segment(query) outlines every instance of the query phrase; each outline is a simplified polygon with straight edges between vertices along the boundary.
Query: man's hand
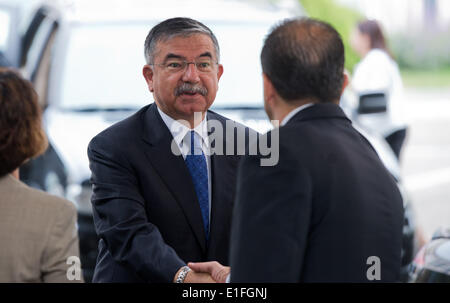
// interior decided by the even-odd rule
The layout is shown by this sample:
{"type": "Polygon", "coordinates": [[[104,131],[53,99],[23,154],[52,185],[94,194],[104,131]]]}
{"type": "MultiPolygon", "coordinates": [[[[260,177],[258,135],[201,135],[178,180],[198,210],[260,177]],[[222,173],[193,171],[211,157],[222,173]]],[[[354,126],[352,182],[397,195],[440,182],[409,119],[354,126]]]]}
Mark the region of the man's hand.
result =
{"type": "Polygon", "coordinates": [[[205,273],[190,271],[187,275],[185,280],[184,283],[216,283],[216,282],[211,276],[209,273],[205,273]]]}
{"type": "MultiPolygon", "coordinates": [[[[216,283],[216,281],[211,277],[210,273],[189,271],[186,276],[184,280],[184,283],[216,283]]],[[[182,269],[181,267],[180,270],[175,274],[174,281],[175,282],[182,269]]]]}
{"type": "Polygon", "coordinates": [[[210,274],[212,278],[215,282],[220,283],[225,283],[227,278],[230,273],[231,268],[226,266],[224,266],[219,263],[215,261],[211,262],[192,263],[188,263],[188,265],[194,272],[199,273],[206,273],[210,274]]]}

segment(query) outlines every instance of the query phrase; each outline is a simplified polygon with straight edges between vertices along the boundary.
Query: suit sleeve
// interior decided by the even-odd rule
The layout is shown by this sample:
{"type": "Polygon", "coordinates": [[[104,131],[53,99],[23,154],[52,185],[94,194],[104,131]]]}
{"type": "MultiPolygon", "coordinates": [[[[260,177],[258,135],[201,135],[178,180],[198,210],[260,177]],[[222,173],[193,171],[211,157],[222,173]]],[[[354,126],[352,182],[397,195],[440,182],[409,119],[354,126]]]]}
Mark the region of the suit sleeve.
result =
{"type": "Polygon", "coordinates": [[[230,259],[231,267],[231,283],[296,282],[300,280],[311,213],[311,182],[307,172],[300,164],[294,155],[290,155],[288,149],[280,146],[280,157],[277,165],[264,167],[260,166],[261,158],[257,156],[247,157],[242,160],[238,174],[236,202],[233,217],[230,259]]]}
{"type": "Polygon", "coordinates": [[[50,228],[50,232],[47,240],[47,244],[42,259],[42,267],[41,269],[43,282],[53,283],[82,282],[83,278],[81,272],[81,268],[79,268],[79,276],[73,279],[68,279],[68,272],[72,263],[68,264],[69,258],[74,257],[79,258],[79,244],[76,226],[77,213],[74,205],[67,201],[57,201],[57,214],[53,217],[54,221],[50,228]]]}
{"type": "Polygon", "coordinates": [[[176,273],[185,263],[179,258],[174,250],[165,243],[157,227],[148,221],[145,209],[145,202],[152,203],[144,200],[140,192],[140,185],[127,158],[120,152],[116,145],[121,143],[111,144],[104,138],[98,136],[89,143],[88,154],[92,175],[91,179],[93,186],[92,202],[96,229],[99,236],[105,243],[114,260],[127,267],[137,275],[146,281],[153,282],[172,282],[176,273]]]}

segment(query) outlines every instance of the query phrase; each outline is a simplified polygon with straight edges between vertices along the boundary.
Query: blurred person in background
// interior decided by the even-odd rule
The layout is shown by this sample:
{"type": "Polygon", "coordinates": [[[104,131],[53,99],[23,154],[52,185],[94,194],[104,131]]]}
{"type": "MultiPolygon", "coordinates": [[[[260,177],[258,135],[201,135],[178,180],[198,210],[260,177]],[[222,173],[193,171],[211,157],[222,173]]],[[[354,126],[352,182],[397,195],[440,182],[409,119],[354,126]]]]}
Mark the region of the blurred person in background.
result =
{"type": "Polygon", "coordinates": [[[66,200],[29,187],[19,180],[19,167],[26,161],[43,153],[47,146],[47,139],[41,124],[41,112],[37,100],[37,95],[34,90],[31,83],[25,80],[15,71],[5,68],[0,68],[0,282],[78,282],[82,280],[81,269],[75,269],[78,273],[72,271],[74,263],[67,261],[79,257],[79,250],[76,226],[76,219],[77,215],[75,206],[66,200]]]}
{"type": "Polygon", "coordinates": [[[387,99],[387,109],[386,113],[381,113],[360,115],[359,118],[362,124],[370,129],[381,133],[389,144],[399,160],[403,144],[406,137],[407,129],[406,125],[402,116],[403,90],[403,85],[399,69],[390,51],[387,46],[385,37],[380,26],[377,21],[371,20],[365,20],[358,23],[352,34],[351,41],[352,46],[362,59],[359,64],[356,65],[351,83],[351,87],[358,95],[362,95],[370,93],[384,93],[387,99]]]}
{"type": "MultiPolygon", "coordinates": [[[[361,123],[368,128],[379,132],[383,135],[399,160],[401,152],[407,133],[407,127],[402,110],[403,110],[403,85],[399,69],[388,46],[380,24],[374,20],[363,20],[357,24],[352,33],[351,44],[354,49],[362,58],[361,62],[355,67],[353,77],[351,83],[351,88],[360,95],[375,92],[382,92],[386,94],[387,100],[387,113],[367,114],[359,115],[358,118],[361,123]]],[[[428,241],[421,226],[416,226],[416,232],[417,246],[421,247],[428,241]]]]}

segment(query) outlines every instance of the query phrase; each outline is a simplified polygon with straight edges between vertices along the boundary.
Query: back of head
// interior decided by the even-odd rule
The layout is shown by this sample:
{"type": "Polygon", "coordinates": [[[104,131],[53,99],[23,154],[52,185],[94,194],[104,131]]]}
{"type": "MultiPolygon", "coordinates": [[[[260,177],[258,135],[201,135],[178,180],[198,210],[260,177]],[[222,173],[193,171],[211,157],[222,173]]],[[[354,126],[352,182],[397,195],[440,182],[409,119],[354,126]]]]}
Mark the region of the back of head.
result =
{"type": "Polygon", "coordinates": [[[30,82],[26,81],[16,72],[11,69],[4,68],[0,68],[0,177],[12,172],[28,159],[36,156],[44,152],[47,146],[47,140],[41,124],[41,110],[38,104],[37,96],[30,82]]]}
{"type": "Polygon", "coordinates": [[[280,96],[287,102],[305,99],[311,99],[317,102],[334,102],[340,98],[344,81],[344,65],[345,59],[343,42],[335,29],[328,24],[317,20],[306,18],[299,19],[289,19],[274,27],[265,41],[261,56],[262,69],[274,86],[280,96]]]}

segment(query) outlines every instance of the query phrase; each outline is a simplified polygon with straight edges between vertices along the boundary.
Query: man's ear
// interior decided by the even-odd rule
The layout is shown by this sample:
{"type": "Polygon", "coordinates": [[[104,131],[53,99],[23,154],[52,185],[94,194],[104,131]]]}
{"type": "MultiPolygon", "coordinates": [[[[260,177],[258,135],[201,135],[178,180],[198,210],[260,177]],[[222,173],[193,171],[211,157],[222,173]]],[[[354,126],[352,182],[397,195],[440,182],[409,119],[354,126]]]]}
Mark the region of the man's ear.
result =
{"type": "Polygon", "coordinates": [[[143,75],[147,83],[148,87],[151,93],[152,92],[154,91],[153,86],[153,74],[154,76],[153,68],[149,65],[144,65],[143,70],[143,75]]]}
{"type": "Polygon", "coordinates": [[[263,73],[263,81],[264,97],[264,101],[268,103],[272,106],[276,100],[277,93],[271,81],[265,73],[263,73]]]}
{"type": "Polygon", "coordinates": [[[224,69],[222,64],[219,64],[218,66],[218,70],[217,77],[218,81],[219,81],[223,73],[224,69]]]}
{"type": "Polygon", "coordinates": [[[344,71],[343,78],[344,76],[344,80],[341,92],[341,96],[342,95],[345,89],[346,89],[350,82],[349,77],[349,75],[347,71],[344,71]]]}

